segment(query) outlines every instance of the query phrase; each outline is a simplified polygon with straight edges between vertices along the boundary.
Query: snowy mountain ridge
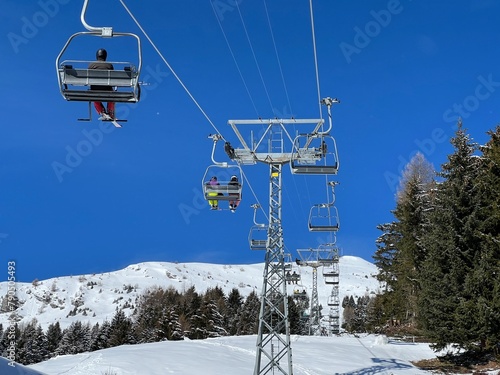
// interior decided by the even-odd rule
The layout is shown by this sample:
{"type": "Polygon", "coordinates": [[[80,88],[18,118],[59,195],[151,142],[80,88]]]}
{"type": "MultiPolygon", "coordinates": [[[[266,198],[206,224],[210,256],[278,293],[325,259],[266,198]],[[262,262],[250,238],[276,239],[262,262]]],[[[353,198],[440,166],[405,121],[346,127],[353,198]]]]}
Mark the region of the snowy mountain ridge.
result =
{"type": "MultiPolygon", "coordinates": [[[[253,291],[261,293],[264,263],[240,265],[227,265],[199,263],[145,262],[131,265],[121,270],[97,274],[58,277],[30,283],[16,283],[16,295],[21,305],[13,312],[21,323],[27,323],[35,317],[45,331],[51,323],[59,322],[62,330],[75,321],[88,322],[92,325],[111,320],[117,310],[124,309],[124,313],[131,316],[139,296],[147,290],[154,287],[173,287],[181,292],[193,287],[200,293],[204,293],[208,288],[219,287],[227,294],[236,287],[244,298],[253,291]]],[[[357,257],[342,256],[339,263],[340,275],[339,293],[340,301],[348,294],[357,297],[375,293],[379,290],[379,283],[376,279],[377,268],[371,263],[357,257]]],[[[302,276],[299,285],[287,285],[287,291],[290,295],[294,289],[305,290],[310,297],[312,286],[312,267],[297,267],[293,269],[302,276]]],[[[11,322],[12,314],[7,308],[6,296],[9,289],[7,282],[1,282],[0,287],[1,308],[0,323],[5,327],[11,322]]],[[[332,289],[331,285],[326,285],[320,268],[318,272],[318,298],[323,307],[323,314],[327,314],[327,301],[332,289]]]]}

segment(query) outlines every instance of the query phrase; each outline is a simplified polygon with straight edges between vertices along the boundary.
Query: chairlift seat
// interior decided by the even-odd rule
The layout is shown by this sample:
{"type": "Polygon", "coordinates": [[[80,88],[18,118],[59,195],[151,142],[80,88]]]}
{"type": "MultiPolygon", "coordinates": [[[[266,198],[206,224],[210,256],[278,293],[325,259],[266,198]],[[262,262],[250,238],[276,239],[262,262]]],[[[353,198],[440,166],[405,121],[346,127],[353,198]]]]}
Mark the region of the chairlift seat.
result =
{"type": "Polygon", "coordinates": [[[267,226],[259,225],[254,225],[250,230],[249,237],[249,241],[250,249],[255,250],[267,250],[267,233],[268,229],[267,226]]]}
{"type": "Polygon", "coordinates": [[[329,202],[325,204],[319,204],[315,205],[311,208],[310,213],[308,225],[309,231],[314,232],[335,232],[339,230],[339,221],[338,212],[335,206],[329,202]]]}
{"type": "Polygon", "coordinates": [[[335,232],[339,230],[339,224],[329,225],[314,225],[311,223],[309,223],[309,231],[314,232],[335,232]]]}
{"type": "Polygon", "coordinates": [[[140,92],[138,82],[138,72],[130,67],[126,67],[122,70],[81,69],[77,69],[70,65],[63,65],[58,69],[61,85],[61,92],[65,99],[69,101],[85,101],[130,102],[134,103],[139,101],[140,97],[140,92]],[[82,87],[89,87],[91,86],[100,86],[109,87],[111,90],[102,90],[82,89],[82,87]],[[116,87],[124,89],[122,90],[112,90],[116,87]]]}
{"type": "Polygon", "coordinates": [[[251,249],[256,250],[265,250],[267,247],[267,241],[265,240],[252,240],[251,239],[250,244],[251,249]]]}
{"type": "Polygon", "coordinates": [[[204,185],[204,191],[205,199],[210,200],[217,200],[228,201],[241,200],[241,185],[232,185],[226,184],[214,185],[210,185],[207,181],[204,185]]]}
{"type": "Polygon", "coordinates": [[[302,165],[292,162],[291,164],[292,174],[319,175],[335,175],[338,173],[338,169],[337,164],[329,166],[327,165],[302,165]]]}

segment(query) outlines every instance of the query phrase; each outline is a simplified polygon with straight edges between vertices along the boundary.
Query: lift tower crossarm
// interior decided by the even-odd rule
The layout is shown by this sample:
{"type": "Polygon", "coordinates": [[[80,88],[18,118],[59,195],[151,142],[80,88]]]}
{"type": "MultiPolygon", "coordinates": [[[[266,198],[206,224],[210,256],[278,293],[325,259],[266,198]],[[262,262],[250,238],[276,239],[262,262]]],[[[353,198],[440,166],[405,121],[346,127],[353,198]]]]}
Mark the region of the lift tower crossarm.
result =
{"type": "Polygon", "coordinates": [[[238,161],[244,164],[260,162],[286,164],[290,161],[293,153],[282,150],[279,152],[263,152],[257,151],[264,141],[269,139],[273,130],[278,127],[286,136],[293,149],[293,139],[285,125],[309,125],[314,128],[306,131],[307,134],[316,134],[324,123],[324,119],[258,119],[256,120],[229,120],[228,123],[232,128],[243,147],[235,150],[238,161]],[[253,126],[257,125],[266,126],[266,128],[255,142],[252,138],[251,145],[248,144],[247,140],[239,129],[240,126],[253,126]]]}

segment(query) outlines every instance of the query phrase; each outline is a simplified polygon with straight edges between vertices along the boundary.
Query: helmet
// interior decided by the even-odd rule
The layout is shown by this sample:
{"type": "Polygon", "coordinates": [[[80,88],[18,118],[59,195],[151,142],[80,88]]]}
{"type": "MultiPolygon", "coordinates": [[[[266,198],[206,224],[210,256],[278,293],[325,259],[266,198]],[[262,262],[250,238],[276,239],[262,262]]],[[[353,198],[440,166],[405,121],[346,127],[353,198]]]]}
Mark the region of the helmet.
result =
{"type": "Polygon", "coordinates": [[[218,177],[215,176],[211,177],[211,180],[217,180],[217,178],[218,177]]]}
{"type": "Polygon", "coordinates": [[[97,60],[106,60],[107,56],[107,51],[104,49],[100,49],[96,52],[96,56],[97,60]]]}
{"type": "Polygon", "coordinates": [[[238,179],[236,175],[232,175],[234,176],[231,176],[231,181],[237,181],[238,179]]]}

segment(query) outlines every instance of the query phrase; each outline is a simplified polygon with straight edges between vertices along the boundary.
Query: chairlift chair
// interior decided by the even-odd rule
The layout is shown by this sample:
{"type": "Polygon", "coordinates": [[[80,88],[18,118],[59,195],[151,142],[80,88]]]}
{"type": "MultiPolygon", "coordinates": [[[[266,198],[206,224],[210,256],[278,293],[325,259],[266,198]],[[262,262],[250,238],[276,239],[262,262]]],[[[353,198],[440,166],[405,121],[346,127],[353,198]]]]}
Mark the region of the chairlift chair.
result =
{"type": "Polygon", "coordinates": [[[311,208],[310,212],[308,225],[309,231],[318,232],[335,232],[339,230],[339,220],[338,211],[336,207],[331,204],[316,204],[311,208]]]}
{"type": "Polygon", "coordinates": [[[256,218],[257,214],[257,210],[261,207],[259,204],[254,204],[251,206],[254,210],[253,220],[254,224],[250,229],[249,236],[249,245],[252,250],[267,250],[268,243],[269,229],[269,225],[257,222],[256,218]]]}
{"type": "Polygon", "coordinates": [[[93,102],[97,101],[104,102],[137,103],[140,99],[140,91],[139,78],[142,64],[141,51],[141,42],[137,35],[130,33],[113,33],[113,37],[126,36],[132,37],[136,39],[138,47],[138,55],[139,57],[137,66],[130,62],[106,61],[114,65],[114,70],[88,69],[88,65],[94,61],[74,60],[62,60],[62,56],[72,41],[77,37],[86,35],[102,37],[101,32],[79,32],[72,35],[68,40],[56,59],[56,67],[58,74],[58,82],[61,94],[66,101],[93,102]],[[109,91],[99,90],[91,90],[90,85],[93,85],[113,88],[109,91]]]}
{"type": "Polygon", "coordinates": [[[327,301],[327,305],[331,307],[339,307],[340,303],[339,293],[338,292],[338,288],[333,288],[332,291],[331,295],[328,297],[327,301]]]}
{"type": "Polygon", "coordinates": [[[331,266],[327,267],[323,267],[323,275],[325,283],[325,284],[329,284],[338,285],[339,283],[339,270],[338,263],[333,263],[331,266]]]}
{"type": "Polygon", "coordinates": [[[85,14],[90,0],[84,0],[81,16],[81,22],[88,31],[75,33],[71,35],[56,58],[56,66],[58,83],[61,94],[66,101],[89,102],[89,118],[79,120],[90,121],[91,117],[91,102],[106,102],[137,103],[140,99],[140,87],[139,78],[142,66],[142,56],[141,39],[134,33],[116,32],[110,27],[92,27],[85,20],[85,14]],[[113,65],[114,69],[88,69],[89,64],[94,61],[73,60],[63,60],[63,56],[74,39],[87,36],[103,38],[128,37],[134,38],[137,44],[138,61],[136,66],[131,62],[106,61],[113,65]],[[90,86],[98,86],[109,88],[109,90],[93,90],[90,86]]]}
{"type": "Polygon", "coordinates": [[[202,187],[205,199],[208,200],[233,201],[240,201],[242,197],[242,187],[243,183],[241,167],[237,165],[232,165],[225,163],[221,163],[217,164],[211,165],[206,169],[202,182],[202,187]],[[236,176],[238,180],[238,184],[231,184],[231,176],[236,176]],[[217,185],[210,183],[212,177],[217,177],[217,185]]]}
{"type": "Polygon", "coordinates": [[[267,246],[268,226],[266,225],[255,225],[251,227],[249,234],[249,245],[252,250],[266,250],[267,246]]]}
{"type": "Polygon", "coordinates": [[[294,174],[317,175],[336,175],[339,167],[339,162],[336,143],[334,138],[330,135],[324,134],[308,135],[300,135],[295,138],[290,164],[291,172],[294,174]]]}

